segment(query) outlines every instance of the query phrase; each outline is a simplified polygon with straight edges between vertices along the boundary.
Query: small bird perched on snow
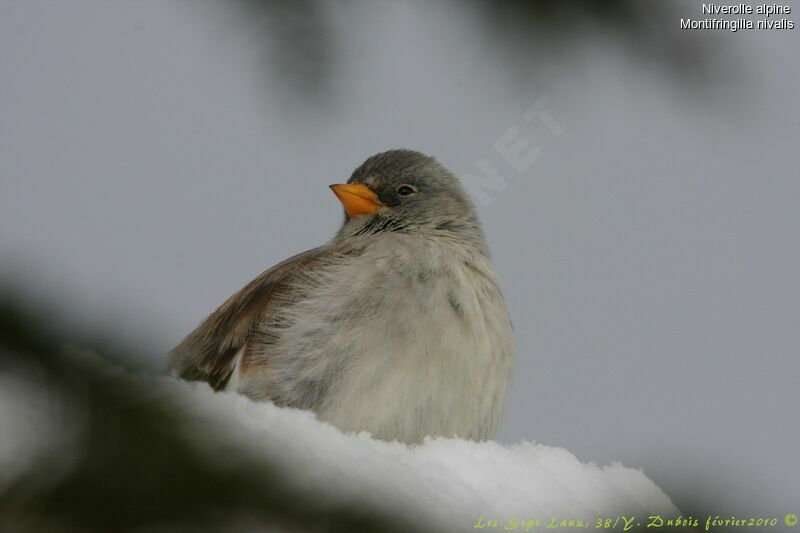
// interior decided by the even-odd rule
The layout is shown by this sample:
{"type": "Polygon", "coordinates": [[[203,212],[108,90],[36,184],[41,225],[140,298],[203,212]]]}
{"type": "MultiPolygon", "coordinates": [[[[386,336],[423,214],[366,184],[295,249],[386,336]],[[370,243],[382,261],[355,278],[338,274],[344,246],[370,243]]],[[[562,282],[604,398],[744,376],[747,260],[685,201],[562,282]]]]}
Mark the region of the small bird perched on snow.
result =
{"type": "Polygon", "coordinates": [[[371,157],[355,170],[347,183],[330,186],[347,212],[342,227],[329,243],[288,259],[266,271],[226,301],[170,353],[170,368],[181,378],[206,381],[216,390],[235,390],[251,398],[314,411],[319,418],[347,431],[368,431],[378,439],[420,443],[426,435],[483,440],[495,437],[503,417],[514,352],[512,327],[475,208],[455,176],[432,158],[412,150],[391,150],[371,157]]]}

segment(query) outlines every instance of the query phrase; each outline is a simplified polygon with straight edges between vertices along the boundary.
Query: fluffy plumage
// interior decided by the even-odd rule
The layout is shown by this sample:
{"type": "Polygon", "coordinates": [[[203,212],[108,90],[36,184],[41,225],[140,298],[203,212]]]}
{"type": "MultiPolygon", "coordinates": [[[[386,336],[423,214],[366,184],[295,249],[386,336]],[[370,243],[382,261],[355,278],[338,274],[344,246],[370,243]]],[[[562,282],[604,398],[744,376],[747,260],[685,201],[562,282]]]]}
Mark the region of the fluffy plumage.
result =
{"type": "Polygon", "coordinates": [[[502,294],[474,207],[455,176],[430,157],[410,150],[395,150],[373,156],[356,169],[348,183],[367,185],[378,205],[375,212],[346,217],[341,229],[328,244],[290,258],[265,272],[225,302],[171,353],[170,364],[175,373],[187,379],[208,381],[215,389],[234,389],[252,398],[315,411],[319,417],[345,430],[370,431],[377,438],[415,443],[430,435],[484,440],[495,436],[503,416],[513,357],[513,334],[502,294]]]}

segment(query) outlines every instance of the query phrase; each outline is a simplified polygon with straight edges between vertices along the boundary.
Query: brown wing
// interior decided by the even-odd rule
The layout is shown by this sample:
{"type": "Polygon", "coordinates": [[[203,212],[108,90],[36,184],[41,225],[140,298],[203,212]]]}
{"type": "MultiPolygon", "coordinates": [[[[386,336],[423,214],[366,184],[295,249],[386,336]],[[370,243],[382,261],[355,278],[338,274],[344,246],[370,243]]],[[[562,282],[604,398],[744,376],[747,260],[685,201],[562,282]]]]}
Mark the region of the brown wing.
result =
{"type": "Polygon", "coordinates": [[[334,251],[331,247],[323,246],[294,256],[278,264],[260,275],[226,301],[191,333],[169,354],[169,368],[179,376],[190,381],[206,381],[216,390],[224,389],[234,368],[236,355],[241,348],[246,346],[253,332],[253,326],[258,321],[264,320],[292,295],[296,290],[292,283],[305,275],[329,253],[334,251]]]}

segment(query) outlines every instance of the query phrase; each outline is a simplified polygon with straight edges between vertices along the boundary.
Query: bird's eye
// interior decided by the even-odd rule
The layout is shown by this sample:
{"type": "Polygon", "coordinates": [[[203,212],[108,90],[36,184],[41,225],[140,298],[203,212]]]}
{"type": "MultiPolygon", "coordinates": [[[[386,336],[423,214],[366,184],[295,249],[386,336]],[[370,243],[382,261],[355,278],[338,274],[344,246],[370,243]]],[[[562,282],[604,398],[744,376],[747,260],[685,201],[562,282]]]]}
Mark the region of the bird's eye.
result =
{"type": "Polygon", "coordinates": [[[409,196],[417,192],[416,188],[410,185],[406,184],[401,184],[403,185],[398,186],[396,190],[397,194],[401,196],[409,196]]]}

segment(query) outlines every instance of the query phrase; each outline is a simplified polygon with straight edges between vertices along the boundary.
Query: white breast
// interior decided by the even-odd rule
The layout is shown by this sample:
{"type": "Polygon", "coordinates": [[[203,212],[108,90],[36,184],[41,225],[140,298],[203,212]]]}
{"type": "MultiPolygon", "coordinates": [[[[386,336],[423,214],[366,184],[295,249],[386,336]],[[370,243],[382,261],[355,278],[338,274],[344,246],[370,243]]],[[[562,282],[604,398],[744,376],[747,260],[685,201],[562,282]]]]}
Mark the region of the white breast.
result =
{"type": "Polygon", "coordinates": [[[419,442],[426,436],[453,436],[481,440],[494,437],[503,417],[513,355],[513,335],[502,295],[488,259],[471,253],[457,244],[390,234],[368,247],[362,255],[346,259],[320,274],[313,296],[293,305],[278,331],[280,339],[268,372],[243,383],[245,391],[264,390],[276,402],[315,410],[320,418],[346,430],[368,431],[380,439],[419,442]]]}

